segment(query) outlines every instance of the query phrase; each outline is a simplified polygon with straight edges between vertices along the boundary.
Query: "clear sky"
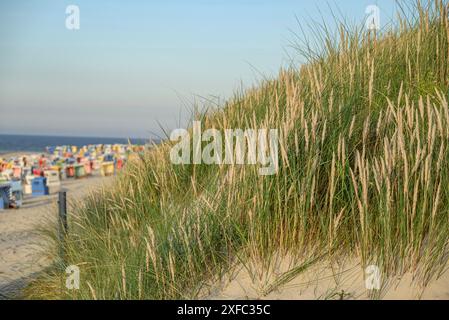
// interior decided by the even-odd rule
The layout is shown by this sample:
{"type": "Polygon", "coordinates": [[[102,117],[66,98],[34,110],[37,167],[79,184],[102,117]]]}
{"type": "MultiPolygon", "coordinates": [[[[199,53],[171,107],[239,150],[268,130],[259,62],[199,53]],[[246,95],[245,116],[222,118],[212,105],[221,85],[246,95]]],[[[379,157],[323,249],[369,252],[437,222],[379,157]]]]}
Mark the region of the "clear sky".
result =
{"type": "Polygon", "coordinates": [[[367,5],[377,4],[381,10],[381,23],[389,22],[395,9],[395,0],[336,0],[332,1],[290,0],[107,0],[0,0],[0,133],[128,137],[151,137],[150,131],[160,133],[158,122],[169,131],[187,118],[186,108],[196,96],[217,96],[224,99],[242,85],[249,86],[262,76],[273,77],[288,61],[288,46],[293,37],[291,32],[299,30],[297,19],[302,22],[317,20],[332,21],[329,6],[352,21],[363,22],[367,5]],[[80,30],[68,30],[65,25],[67,5],[76,4],[80,10],[80,30]]]}

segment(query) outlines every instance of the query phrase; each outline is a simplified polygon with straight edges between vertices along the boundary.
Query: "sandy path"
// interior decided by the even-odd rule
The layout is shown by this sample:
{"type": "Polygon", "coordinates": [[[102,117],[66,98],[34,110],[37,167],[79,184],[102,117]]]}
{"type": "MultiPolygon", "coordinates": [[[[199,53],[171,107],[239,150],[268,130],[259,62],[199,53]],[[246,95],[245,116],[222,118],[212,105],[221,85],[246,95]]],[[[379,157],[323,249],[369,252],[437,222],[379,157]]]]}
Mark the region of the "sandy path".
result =
{"type": "MultiPolygon", "coordinates": [[[[49,265],[50,261],[42,253],[42,241],[44,241],[37,231],[38,227],[47,221],[56,219],[57,215],[57,194],[44,197],[34,198],[30,196],[25,196],[23,207],[17,210],[10,210],[0,211],[0,299],[5,299],[13,297],[17,295],[31,277],[49,265]]],[[[88,179],[76,180],[70,180],[64,181],[62,186],[68,191],[68,201],[81,198],[94,188],[97,187],[110,178],[93,177],[88,179]]]]}

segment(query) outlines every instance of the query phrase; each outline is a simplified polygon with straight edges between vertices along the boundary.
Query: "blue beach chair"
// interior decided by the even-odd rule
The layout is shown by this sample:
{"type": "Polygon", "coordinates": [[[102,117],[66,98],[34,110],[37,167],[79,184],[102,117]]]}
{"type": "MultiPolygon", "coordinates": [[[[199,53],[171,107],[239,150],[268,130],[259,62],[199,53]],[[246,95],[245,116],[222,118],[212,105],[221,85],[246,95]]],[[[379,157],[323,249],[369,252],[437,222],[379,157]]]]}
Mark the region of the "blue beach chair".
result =
{"type": "Polygon", "coordinates": [[[13,203],[15,207],[15,208],[19,208],[22,206],[23,202],[23,190],[22,186],[21,181],[12,181],[11,184],[11,194],[13,203]]]}
{"type": "Polygon", "coordinates": [[[3,183],[1,184],[0,185],[0,210],[4,210],[9,208],[9,206],[11,199],[11,184],[9,183],[3,183]]]}
{"type": "Polygon", "coordinates": [[[46,178],[44,177],[37,177],[32,180],[32,196],[35,197],[44,196],[49,195],[49,190],[47,185],[46,184],[46,178]]]}

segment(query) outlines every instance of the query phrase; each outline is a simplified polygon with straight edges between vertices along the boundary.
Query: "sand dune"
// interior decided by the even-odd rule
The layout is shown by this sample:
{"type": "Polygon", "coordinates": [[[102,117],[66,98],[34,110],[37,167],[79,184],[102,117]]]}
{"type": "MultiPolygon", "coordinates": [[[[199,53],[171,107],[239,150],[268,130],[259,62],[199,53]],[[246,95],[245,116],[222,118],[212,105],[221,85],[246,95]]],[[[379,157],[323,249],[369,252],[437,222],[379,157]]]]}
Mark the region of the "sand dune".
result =
{"type": "MultiPolygon", "coordinates": [[[[424,287],[419,284],[419,280],[410,273],[401,276],[382,279],[381,290],[366,290],[364,271],[356,260],[343,259],[337,263],[327,263],[321,262],[299,274],[291,280],[281,285],[272,287],[270,291],[266,290],[285,273],[295,268],[299,264],[291,264],[288,258],[279,258],[276,268],[270,273],[262,272],[250,272],[242,266],[236,268],[219,282],[206,289],[202,298],[216,300],[266,299],[271,300],[314,300],[318,299],[355,300],[381,299],[388,300],[449,300],[449,265],[438,278],[431,281],[424,287]]],[[[254,266],[250,270],[258,270],[254,266]]]]}

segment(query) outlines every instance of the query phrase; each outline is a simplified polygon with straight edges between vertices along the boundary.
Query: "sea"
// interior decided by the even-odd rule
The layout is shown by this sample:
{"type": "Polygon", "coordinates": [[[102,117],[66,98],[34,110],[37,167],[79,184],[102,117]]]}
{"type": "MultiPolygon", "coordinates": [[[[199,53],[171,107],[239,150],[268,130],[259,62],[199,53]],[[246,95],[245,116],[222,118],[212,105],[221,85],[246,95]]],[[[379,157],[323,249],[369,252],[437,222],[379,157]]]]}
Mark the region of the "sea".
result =
{"type": "Polygon", "coordinates": [[[128,144],[129,141],[133,144],[144,145],[150,141],[147,139],[136,138],[136,139],[131,138],[128,140],[127,138],[117,138],[87,137],[51,136],[25,135],[8,135],[0,134],[0,154],[16,152],[45,152],[47,146],[62,146],[67,145],[81,147],[86,145],[105,144],[128,144]]]}

